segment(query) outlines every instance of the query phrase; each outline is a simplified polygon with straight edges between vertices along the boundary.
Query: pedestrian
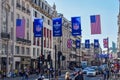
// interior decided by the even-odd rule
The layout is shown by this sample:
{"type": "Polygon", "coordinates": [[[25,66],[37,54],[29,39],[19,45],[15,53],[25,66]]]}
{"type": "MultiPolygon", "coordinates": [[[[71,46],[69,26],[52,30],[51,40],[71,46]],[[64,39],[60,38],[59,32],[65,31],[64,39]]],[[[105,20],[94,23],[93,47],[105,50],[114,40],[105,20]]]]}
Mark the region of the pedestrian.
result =
{"type": "Polygon", "coordinates": [[[107,76],[107,80],[109,79],[110,73],[108,67],[106,70],[107,76]]]}
{"type": "Polygon", "coordinates": [[[84,77],[82,71],[78,71],[78,73],[75,77],[75,80],[84,80],[84,77]]]}
{"type": "Polygon", "coordinates": [[[103,77],[104,79],[102,80],[106,80],[107,78],[107,72],[105,68],[103,71],[103,77]]]}
{"type": "Polygon", "coordinates": [[[68,72],[66,72],[65,76],[65,80],[71,80],[70,77],[70,73],[68,72]]]}

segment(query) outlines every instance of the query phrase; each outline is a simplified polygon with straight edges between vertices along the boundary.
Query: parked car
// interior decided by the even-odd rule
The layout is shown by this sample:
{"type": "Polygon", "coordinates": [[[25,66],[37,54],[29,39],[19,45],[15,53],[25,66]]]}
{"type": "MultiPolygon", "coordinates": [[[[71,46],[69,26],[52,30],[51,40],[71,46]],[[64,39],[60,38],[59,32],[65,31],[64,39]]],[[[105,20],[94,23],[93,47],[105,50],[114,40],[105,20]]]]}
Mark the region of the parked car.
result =
{"type": "Polygon", "coordinates": [[[76,68],[75,66],[73,74],[74,77],[78,72],[79,70],[80,72],[81,68],[76,68]]]}
{"type": "Polygon", "coordinates": [[[89,67],[87,67],[82,70],[83,74],[86,74],[89,69],[92,69],[89,67]]]}
{"type": "Polygon", "coordinates": [[[97,74],[96,75],[96,70],[94,69],[88,69],[88,71],[86,73],[87,76],[96,76],[97,74]]]}

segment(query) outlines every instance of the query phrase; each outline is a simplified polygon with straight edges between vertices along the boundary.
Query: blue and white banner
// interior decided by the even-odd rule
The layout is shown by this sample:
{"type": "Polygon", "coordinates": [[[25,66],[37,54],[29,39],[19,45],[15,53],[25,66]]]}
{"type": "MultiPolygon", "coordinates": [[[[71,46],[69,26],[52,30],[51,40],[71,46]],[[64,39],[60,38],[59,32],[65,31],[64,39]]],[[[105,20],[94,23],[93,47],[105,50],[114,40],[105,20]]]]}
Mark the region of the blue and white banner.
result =
{"type": "Polygon", "coordinates": [[[85,41],[85,48],[90,48],[90,40],[88,39],[86,40],[85,41]]]}
{"type": "Polygon", "coordinates": [[[81,18],[79,17],[73,17],[71,18],[72,26],[72,35],[75,36],[81,36],[81,18]]]}
{"type": "Polygon", "coordinates": [[[81,41],[80,40],[76,40],[76,48],[80,48],[81,46],[81,41]]]}
{"type": "Polygon", "coordinates": [[[34,32],[34,37],[42,37],[43,36],[42,32],[43,28],[43,19],[34,19],[34,24],[33,28],[34,32]]]}
{"type": "Polygon", "coordinates": [[[94,48],[99,48],[99,40],[98,39],[94,39],[94,48]]]}
{"type": "Polygon", "coordinates": [[[54,37],[58,37],[62,36],[62,18],[54,18],[52,19],[53,21],[53,35],[54,37]]]}

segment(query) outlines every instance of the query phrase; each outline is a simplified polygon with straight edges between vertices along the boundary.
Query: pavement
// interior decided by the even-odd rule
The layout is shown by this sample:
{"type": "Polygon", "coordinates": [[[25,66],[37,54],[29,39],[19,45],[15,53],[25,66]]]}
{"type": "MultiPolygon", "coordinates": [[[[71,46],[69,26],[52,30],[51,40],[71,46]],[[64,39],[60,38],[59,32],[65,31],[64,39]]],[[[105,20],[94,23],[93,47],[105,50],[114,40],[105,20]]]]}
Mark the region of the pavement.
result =
{"type": "MultiPolygon", "coordinates": [[[[13,77],[15,78],[10,77],[0,78],[0,80],[22,80],[22,77],[18,76],[19,77],[13,77]]],[[[29,80],[34,80],[39,77],[39,75],[33,74],[31,75],[29,75],[29,80]]],[[[68,70],[62,70],[61,73],[64,74],[66,74],[64,73],[68,70]]],[[[54,78],[50,78],[50,80],[54,80],[56,80],[54,78]]],[[[45,80],[49,80],[48,78],[43,79],[45,80]]],[[[65,75],[60,75],[63,76],[65,75]]]]}

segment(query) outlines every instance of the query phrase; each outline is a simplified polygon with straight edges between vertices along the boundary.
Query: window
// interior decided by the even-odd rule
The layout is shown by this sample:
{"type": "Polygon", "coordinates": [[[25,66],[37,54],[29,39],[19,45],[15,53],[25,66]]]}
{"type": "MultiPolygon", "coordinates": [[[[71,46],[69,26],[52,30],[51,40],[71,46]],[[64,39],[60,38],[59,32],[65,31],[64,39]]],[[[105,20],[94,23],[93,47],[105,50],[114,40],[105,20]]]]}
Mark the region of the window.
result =
{"type": "Polygon", "coordinates": [[[42,9],[44,9],[44,3],[42,1],[42,9]]]}
{"type": "Polygon", "coordinates": [[[42,16],[43,21],[45,21],[44,16],[42,16]]]}
{"type": "Polygon", "coordinates": [[[50,25],[50,20],[48,20],[48,25],[50,25]]]}
{"type": "Polygon", "coordinates": [[[13,41],[13,36],[14,36],[13,32],[14,30],[12,26],[11,28],[11,38],[13,41]]]}
{"type": "Polygon", "coordinates": [[[47,9],[47,5],[45,5],[45,11],[47,9]]]}
{"type": "Polygon", "coordinates": [[[24,47],[21,47],[21,51],[23,55],[25,51],[24,48],[24,47]]]}
{"type": "Polygon", "coordinates": [[[20,15],[18,13],[16,19],[19,19],[20,17],[20,15]]]}
{"type": "Polygon", "coordinates": [[[20,50],[19,51],[19,46],[17,46],[15,47],[16,51],[16,54],[19,54],[20,50]]]}
{"type": "Polygon", "coordinates": [[[27,19],[27,26],[29,29],[29,19],[27,19]]]}
{"type": "Polygon", "coordinates": [[[2,21],[2,32],[7,32],[7,18],[5,10],[3,10],[2,21]]]}
{"type": "Polygon", "coordinates": [[[39,56],[39,49],[37,49],[37,56],[39,56]]]}
{"type": "Polygon", "coordinates": [[[35,48],[33,48],[33,56],[35,56],[35,48]]]}
{"type": "Polygon", "coordinates": [[[29,32],[27,30],[27,40],[29,40],[29,32]]]}
{"type": "Polygon", "coordinates": [[[34,15],[33,16],[37,17],[37,13],[38,12],[34,11],[34,15]]]}
{"type": "Polygon", "coordinates": [[[40,7],[41,3],[41,0],[39,0],[38,4],[40,7]]]}
{"type": "Polygon", "coordinates": [[[48,15],[50,12],[50,8],[48,6],[48,15]]]}
{"type": "Polygon", "coordinates": [[[22,1],[22,10],[25,11],[25,3],[26,2],[22,1]]]}
{"type": "Polygon", "coordinates": [[[11,21],[13,21],[13,12],[11,12],[11,21]]]}
{"type": "Polygon", "coordinates": [[[22,19],[25,19],[24,15],[23,17],[22,15],[22,19]]]}
{"type": "Polygon", "coordinates": [[[2,54],[5,54],[6,50],[6,45],[4,44],[2,44],[2,54]]]}
{"type": "Polygon", "coordinates": [[[26,52],[29,56],[30,52],[30,48],[26,48],[26,52]]]}

